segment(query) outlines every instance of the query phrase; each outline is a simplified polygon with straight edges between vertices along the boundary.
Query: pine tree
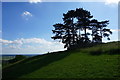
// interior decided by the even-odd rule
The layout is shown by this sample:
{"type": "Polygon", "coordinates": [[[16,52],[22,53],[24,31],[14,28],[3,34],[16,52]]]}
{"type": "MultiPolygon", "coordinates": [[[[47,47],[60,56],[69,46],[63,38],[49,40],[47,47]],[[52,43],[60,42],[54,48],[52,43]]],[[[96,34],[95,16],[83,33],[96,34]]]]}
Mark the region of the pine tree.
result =
{"type": "Polygon", "coordinates": [[[58,39],[62,40],[62,42],[64,45],[65,43],[64,48],[71,49],[73,49],[75,47],[86,47],[87,45],[88,44],[92,42],[95,43],[102,43],[102,38],[107,36],[108,40],[110,40],[109,35],[113,33],[108,29],[106,28],[108,24],[109,21],[103,21],[99,22],[98,20],[94,19],[92,19],[93,17],[90,13],[89,11],[85,10],[82,8],[78,8],[75,10],[71,10],[66,13],[66,15],[64,12],[63,17],[63,21],[62,25],[61,23],[54,24],[53,26],[55,29],[51,31],[56,35],[51,38],[54,39],[58,39]],[[90,34],[92,36],[92,40],[89,39],[90,34]],[[92,34],[86,31],[91,30],[92,32],[92,34]]]}

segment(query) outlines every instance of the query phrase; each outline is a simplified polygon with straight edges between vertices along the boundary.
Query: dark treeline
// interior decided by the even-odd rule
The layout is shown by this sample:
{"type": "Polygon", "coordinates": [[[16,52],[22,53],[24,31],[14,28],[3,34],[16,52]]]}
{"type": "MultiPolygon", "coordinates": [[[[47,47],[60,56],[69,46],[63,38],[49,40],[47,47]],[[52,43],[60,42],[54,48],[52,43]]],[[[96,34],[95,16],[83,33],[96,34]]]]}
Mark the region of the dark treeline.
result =
{"type": "Polygon", "coordinates": [[[93,19],[93,17],[89,11],[85,10],[82,8],[78,8],[75,10],[71,10],[66,13],[66,15],[64,12],[63,17],[63,23],[58,23],[53,25],[54,29],[54,30],[51,31],[56,35],[51,38],[54,39],[60,39],[60,42],[61,40],[63,44],[65,44],[64,48],[71,49],[80,47],[78,48],[82,47],[88,47],[86,46],[98,43],[102,43],[102,39],[103,37],[107,37],[108,40],[110,40],[109,35],[113,33],[109,30],[111,29],[106,28],[109,23],[109,21],[107,20],[103,21],[99,21],[95,19],[93,19]],[[90,39],[91,36],[91,41],[90,39]]]}

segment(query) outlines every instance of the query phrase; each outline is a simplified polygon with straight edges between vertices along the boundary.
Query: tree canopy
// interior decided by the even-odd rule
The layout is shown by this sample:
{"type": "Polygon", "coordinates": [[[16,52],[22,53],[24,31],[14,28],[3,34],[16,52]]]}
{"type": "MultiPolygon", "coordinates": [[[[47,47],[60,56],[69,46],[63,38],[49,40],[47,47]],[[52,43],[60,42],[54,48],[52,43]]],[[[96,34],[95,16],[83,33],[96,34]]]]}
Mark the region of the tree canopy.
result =
{"type": "Polygon", "coordinates": [[[107,24],[108,26],[109,22],[108,20],[103,21],[99,21],[95,19],[93,19],[93,15],[88,11],[83,9],[84,8],[78,8],[75,10],[71,10],[66,13],[67,14],[63,13],[63,23],[57,23],[53,25],[54,29],[54,30],[51,31],[56,35],[51,38],[55,40],[57,39],[61,40],[64,45],[65,43],[64,48],[70,49],[74,47],[83,47],[81,46],[85,47],[88,45],[86,44],[93,43],[102,43],[102,39],[103,37],[107,37],[108,40],[110,40],[109,35],[113,33],[109,30],[111,29],[107,29],[107,24]],[[91,37],[91,41],[90,39],[91,37]]]}

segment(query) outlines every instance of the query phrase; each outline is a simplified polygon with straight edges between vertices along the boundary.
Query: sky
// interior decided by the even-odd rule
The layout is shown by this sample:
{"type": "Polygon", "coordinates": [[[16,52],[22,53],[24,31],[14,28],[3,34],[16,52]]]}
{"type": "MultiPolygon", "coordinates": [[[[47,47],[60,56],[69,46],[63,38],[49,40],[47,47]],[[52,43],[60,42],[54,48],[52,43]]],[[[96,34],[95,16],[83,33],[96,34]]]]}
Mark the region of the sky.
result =
{"type": "MultiPolygon", "coordinates": [[[[113,32],[114,33],[110,36],[111,40],[109,41],[117,41],[118,39],[118,30],[119,32],[118,25],[118,5],[116,1],[115,3],[116,0],[113,2],[110,0],[109,1],[107,0],[104,2],[43,2],[40,0],[35,1],[31,0],[30,2],[2,2],[2,29],[0,30],[0,34],[2,34],[2,38],[0,39],[0,43],[2,43],[2,54],[37,54],[50,52],[64,50],[64,44],[56,40],[55,41],[50,38],[53,36],[52,29],[54,29],[52,25],[53,25],[56,23],[63,23],[62,19],[63,17],[63,13],[65,13],[69,10],[73,10],[77,8],[83,8],[86,10],[90,11],[94,18],[100,21],[105,20],[109,20],[109,23],[108,28],[110,28],[113,32]]],[[[108,42],[107,39],[103,39],[104,42],[108,42]]]]}

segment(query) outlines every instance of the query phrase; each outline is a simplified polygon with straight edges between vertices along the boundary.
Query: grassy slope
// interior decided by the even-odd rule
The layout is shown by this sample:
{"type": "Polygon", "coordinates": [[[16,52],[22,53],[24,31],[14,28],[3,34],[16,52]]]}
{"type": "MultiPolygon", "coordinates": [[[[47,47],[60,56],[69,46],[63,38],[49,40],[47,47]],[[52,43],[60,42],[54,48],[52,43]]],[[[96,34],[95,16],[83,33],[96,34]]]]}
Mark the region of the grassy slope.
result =
{"type": "Polygon", "coordinates": [[[99,46],[101,45],[95,47],[78,50],[71,51],[69,52],[65,51],[61,52],[57,52],[52,54],[47,54],[45,55],[32,57],[18,62],[8,67],[3,69],[3,78],[11,78],[9,77],[16,78],[111,78],[120,77],[119,75],[120,75],[118,68],[119,67],[118,60],[120,56],[119,54],[111,55],[106,54],[107,53],[117,53],[116,49],[117,50],[119,49],[117,45],[119,45],[116,43],[111,43],[107,44],[102,44],[102,46],[99,46]],[[104,54],[98,55],[91,55],[87,53],[98,53],[96,52],[104,53],[104,54]]]}

